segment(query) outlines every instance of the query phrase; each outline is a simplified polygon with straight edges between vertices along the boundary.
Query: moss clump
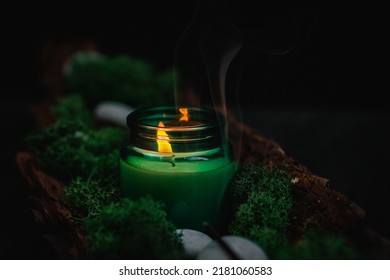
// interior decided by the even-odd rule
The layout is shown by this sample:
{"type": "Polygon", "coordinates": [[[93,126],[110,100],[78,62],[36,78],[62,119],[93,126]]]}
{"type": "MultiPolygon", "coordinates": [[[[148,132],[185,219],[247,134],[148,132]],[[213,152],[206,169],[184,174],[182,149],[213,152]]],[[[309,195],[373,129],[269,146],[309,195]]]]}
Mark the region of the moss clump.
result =
{"type": "Polygon", "coordinates": [[[289,213],[292,206],[292,198],[290,192],[290,184],[291,180],[287,173],[279,169],[269,169],[264,166],[257,166],[251,164],[244,166],[233,181],[232,186],[233,196],[239,206],[235,214],[230,230],[233,234],[245,236],[262,246],[267,252],[271,252],[278,248],[285,246],[287,240],[286,229],[287,231],[289,213]]]}
{"type": "Polygon", "coordinates": [[[91,115],[82,98],[79,94],[73,94],[61,98],[53,108],[53,114],[57,120],[78,121],[86,125],[91,125],[91,115]]]}
{"type": "Polygon", "coordinates": [[[88,178],[77,177],[71,181],[69,185],[65,189],[63,199],[66,204],[73,208],[75,208],[80,212],[82,218],[90,218],[98,215],[103,207],[108,204],[120,200],[119,185],[119,151],[114,151],[107,155],[102,155],[98,160],[98,162],[88,178]]]}
{"type": "Polygon", "coordinates": [[[122,102],[138,107],[165,105],[173,105],[173,82],[174,70],[168,70],[161,73],[157,73],[152,65],[146,61],[137,59],[127,56],[120,56],[111,58],[103,56],[89,55],[76,56],[70,64],[67,80],[67,87],[69,92],[77,92],[81,94],[88,105],[92,107],[108,98],[115,101],[122,102]]]}
{"type": "Polygon", "coordinates": [[[281,259],[313,260],[320,259],[326,260],[351,259],[358,259],[359,255],[358,251],[353,247],[347,244],[343,238],[338,236],[321,233],[312,231],[312,232],[307,233],[305,239],[300,242],[294,246],[286,247],[282,248],[276,252],[276,258],[281,259]]]}
{"type": "Polygon", "coordinates": [[[95,168],[107,161],[106,156],[117,150],[123,138],[123,132],[117,128],[107,128],[95,130],[79,120],[70,120],[60,119],[51,126],[29,135],[26,139],[31,151],[39,158],[43,166],[50,172],[62,177],[67,176],[75,177],[79,176],[84,177],[88,177],[95,168]]]}
{"type": "Polygon", "coordinates": [[[99,179],[94,179],[92,175],[86,180],[80,177],[75,178],[65,190],[63,199],[67,204],[81,212],[82,217],[91,218],[99,215],[104,206],[115,201],[119,201],[119,191],[118,186],[110,182],[106,185],[99,179]]]}
{"type": "Polygon", "coordinates": [[[89,220],[86,225],[88,236],[90,254],[98,259],[173,259],[182,258],[182,251],[179,240],[174,227],[167,219],[162,204],[147,197],[134,201],[125,198],[123,201],[109,204],[103,208],[99,216],[94,219],[89,220]]]}

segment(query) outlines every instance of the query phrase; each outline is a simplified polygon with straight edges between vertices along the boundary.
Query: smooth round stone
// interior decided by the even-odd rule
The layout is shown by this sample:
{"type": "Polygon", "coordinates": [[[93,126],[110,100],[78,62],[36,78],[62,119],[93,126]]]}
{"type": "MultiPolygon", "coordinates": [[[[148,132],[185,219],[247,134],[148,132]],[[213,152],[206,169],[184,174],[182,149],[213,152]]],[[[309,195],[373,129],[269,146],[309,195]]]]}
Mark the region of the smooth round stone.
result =
{"type": "Polygon", "coordinates": [[[127,116],[135,109],[131,107],[119,102],[109,101],[104,101],[106,102],[99,103],[95,108],[94,113],[96,118],[100,120],[124,127],[127,127],[126,120],[127,116]]]}
{"type": "MultiPolygon", "coordinates": [[[[237,236],[223,236],[222,238],[231,249],[235,253],[239,259],[248,260],[264,260],[269,259],[265,253],[261,248],[251,241],[245,238],[237,236]]],[[[202,260],[225,260],[232,259],[230,255],[223,249],[217,241],[213,241],[208,245],[200,252],[197,259],[202,260]]]]}
{"type": "Polygon", "coordinates": [[[177,234],[181,237],[183,247],[187,256],[190,258],[196,258],[197,256],[212,240],[209,236],[201,232],[195,230],[187,229],[178,229],[176,230],[177,234]]]}

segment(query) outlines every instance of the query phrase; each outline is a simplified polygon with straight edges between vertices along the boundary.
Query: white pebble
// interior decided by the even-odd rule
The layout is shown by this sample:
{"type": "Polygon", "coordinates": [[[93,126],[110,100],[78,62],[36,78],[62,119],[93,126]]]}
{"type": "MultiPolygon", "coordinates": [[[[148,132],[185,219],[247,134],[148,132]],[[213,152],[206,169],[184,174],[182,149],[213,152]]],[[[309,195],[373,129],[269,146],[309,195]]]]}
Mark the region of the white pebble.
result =
{"type": "MultiPolygon", "coordinates": [[[[245,238],[237,236],[223,236],[222,238],[223,240],[237,256],[239,259],[248,260],[264,260],[268,259],[266,254],[261,248],[251,241],[245,238]]],[[[232,259],[230,255],[223,249],[217,241],[212,241],[205,249],[201,251],[197,258],[197,259],[202,260],[225,260],[232,259]]]]}
{"type": "Polygon", "coordinates": [[[127,116],[133,111],[135,110],[135,109],[125,104],[118,102],[110,101],[106,101],[99,104],[95,107],[94,113],[96,118],[102,121],[108,122],[119,126],[126,127],[127,127],[126,120],[127,116]]]}
{"type": "Polygon", "coordinates": [[[197,256],[212,240],[209,236],[201,232],[195,230],[187,229],[178,229],[176,230],[177,234],[181,237],[183,247],[187,256],[192,259],[197,257],[197,256]]]}

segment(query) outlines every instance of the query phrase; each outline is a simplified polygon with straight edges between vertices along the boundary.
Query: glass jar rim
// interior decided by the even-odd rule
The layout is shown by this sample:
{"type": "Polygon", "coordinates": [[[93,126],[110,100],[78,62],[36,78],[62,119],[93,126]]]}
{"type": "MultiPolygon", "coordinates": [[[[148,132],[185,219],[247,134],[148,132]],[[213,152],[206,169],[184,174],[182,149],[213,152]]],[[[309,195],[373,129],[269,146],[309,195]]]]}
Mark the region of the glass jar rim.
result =
{"type": "Polygon", "coordinates": [[[170,106],[166,106],[164,107],[149,107],[138,109],[128,115],[126,120],[128,128],[139,128],[153,131],[162,130],[168,132],[188,132],[203,131],[211,129],[218,129],[219,127],[223,127],[224,119],[221,114],[214,110],[204,107],[184,107],[188,110],[188,114],[190,117],[190,121],[186,124],[178,126],[169,126],[169,121],[178,121],[181,114],[178,107],[170,106]],[[164,127],[158,126],[157,121],[163,122],[165,126],[164,127]],[[147,123],[147,120],[155,120],[156,124],[147,123]]]}

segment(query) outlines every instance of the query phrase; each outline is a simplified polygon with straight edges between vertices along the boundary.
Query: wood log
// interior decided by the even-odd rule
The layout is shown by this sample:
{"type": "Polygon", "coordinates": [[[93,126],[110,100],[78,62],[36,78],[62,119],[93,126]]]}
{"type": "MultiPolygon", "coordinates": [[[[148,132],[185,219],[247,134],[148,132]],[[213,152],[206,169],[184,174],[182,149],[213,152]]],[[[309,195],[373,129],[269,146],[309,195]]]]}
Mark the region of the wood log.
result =
{"type": "Polygon", "coordinates": [[[61,258],[80,259],[85,253],[86,245],[84,235],[82,231],[72,219],[72,211],[65,206],[61,200],[64,190],[64,184],[60,181],[44,172],[39,166],[38,162],[31,153],[23,152],[19,152],[16,157],[17,163],[22,175],[27,181],[30,188],[30,195],[28,198],[29,210],[34,219],[37,223],[37,226],[45,226],[47,232],[53,232],[53,234],[49,234],[44,231],[42,233],[43,237],[47,239],[58,253],[61,258]]]}

